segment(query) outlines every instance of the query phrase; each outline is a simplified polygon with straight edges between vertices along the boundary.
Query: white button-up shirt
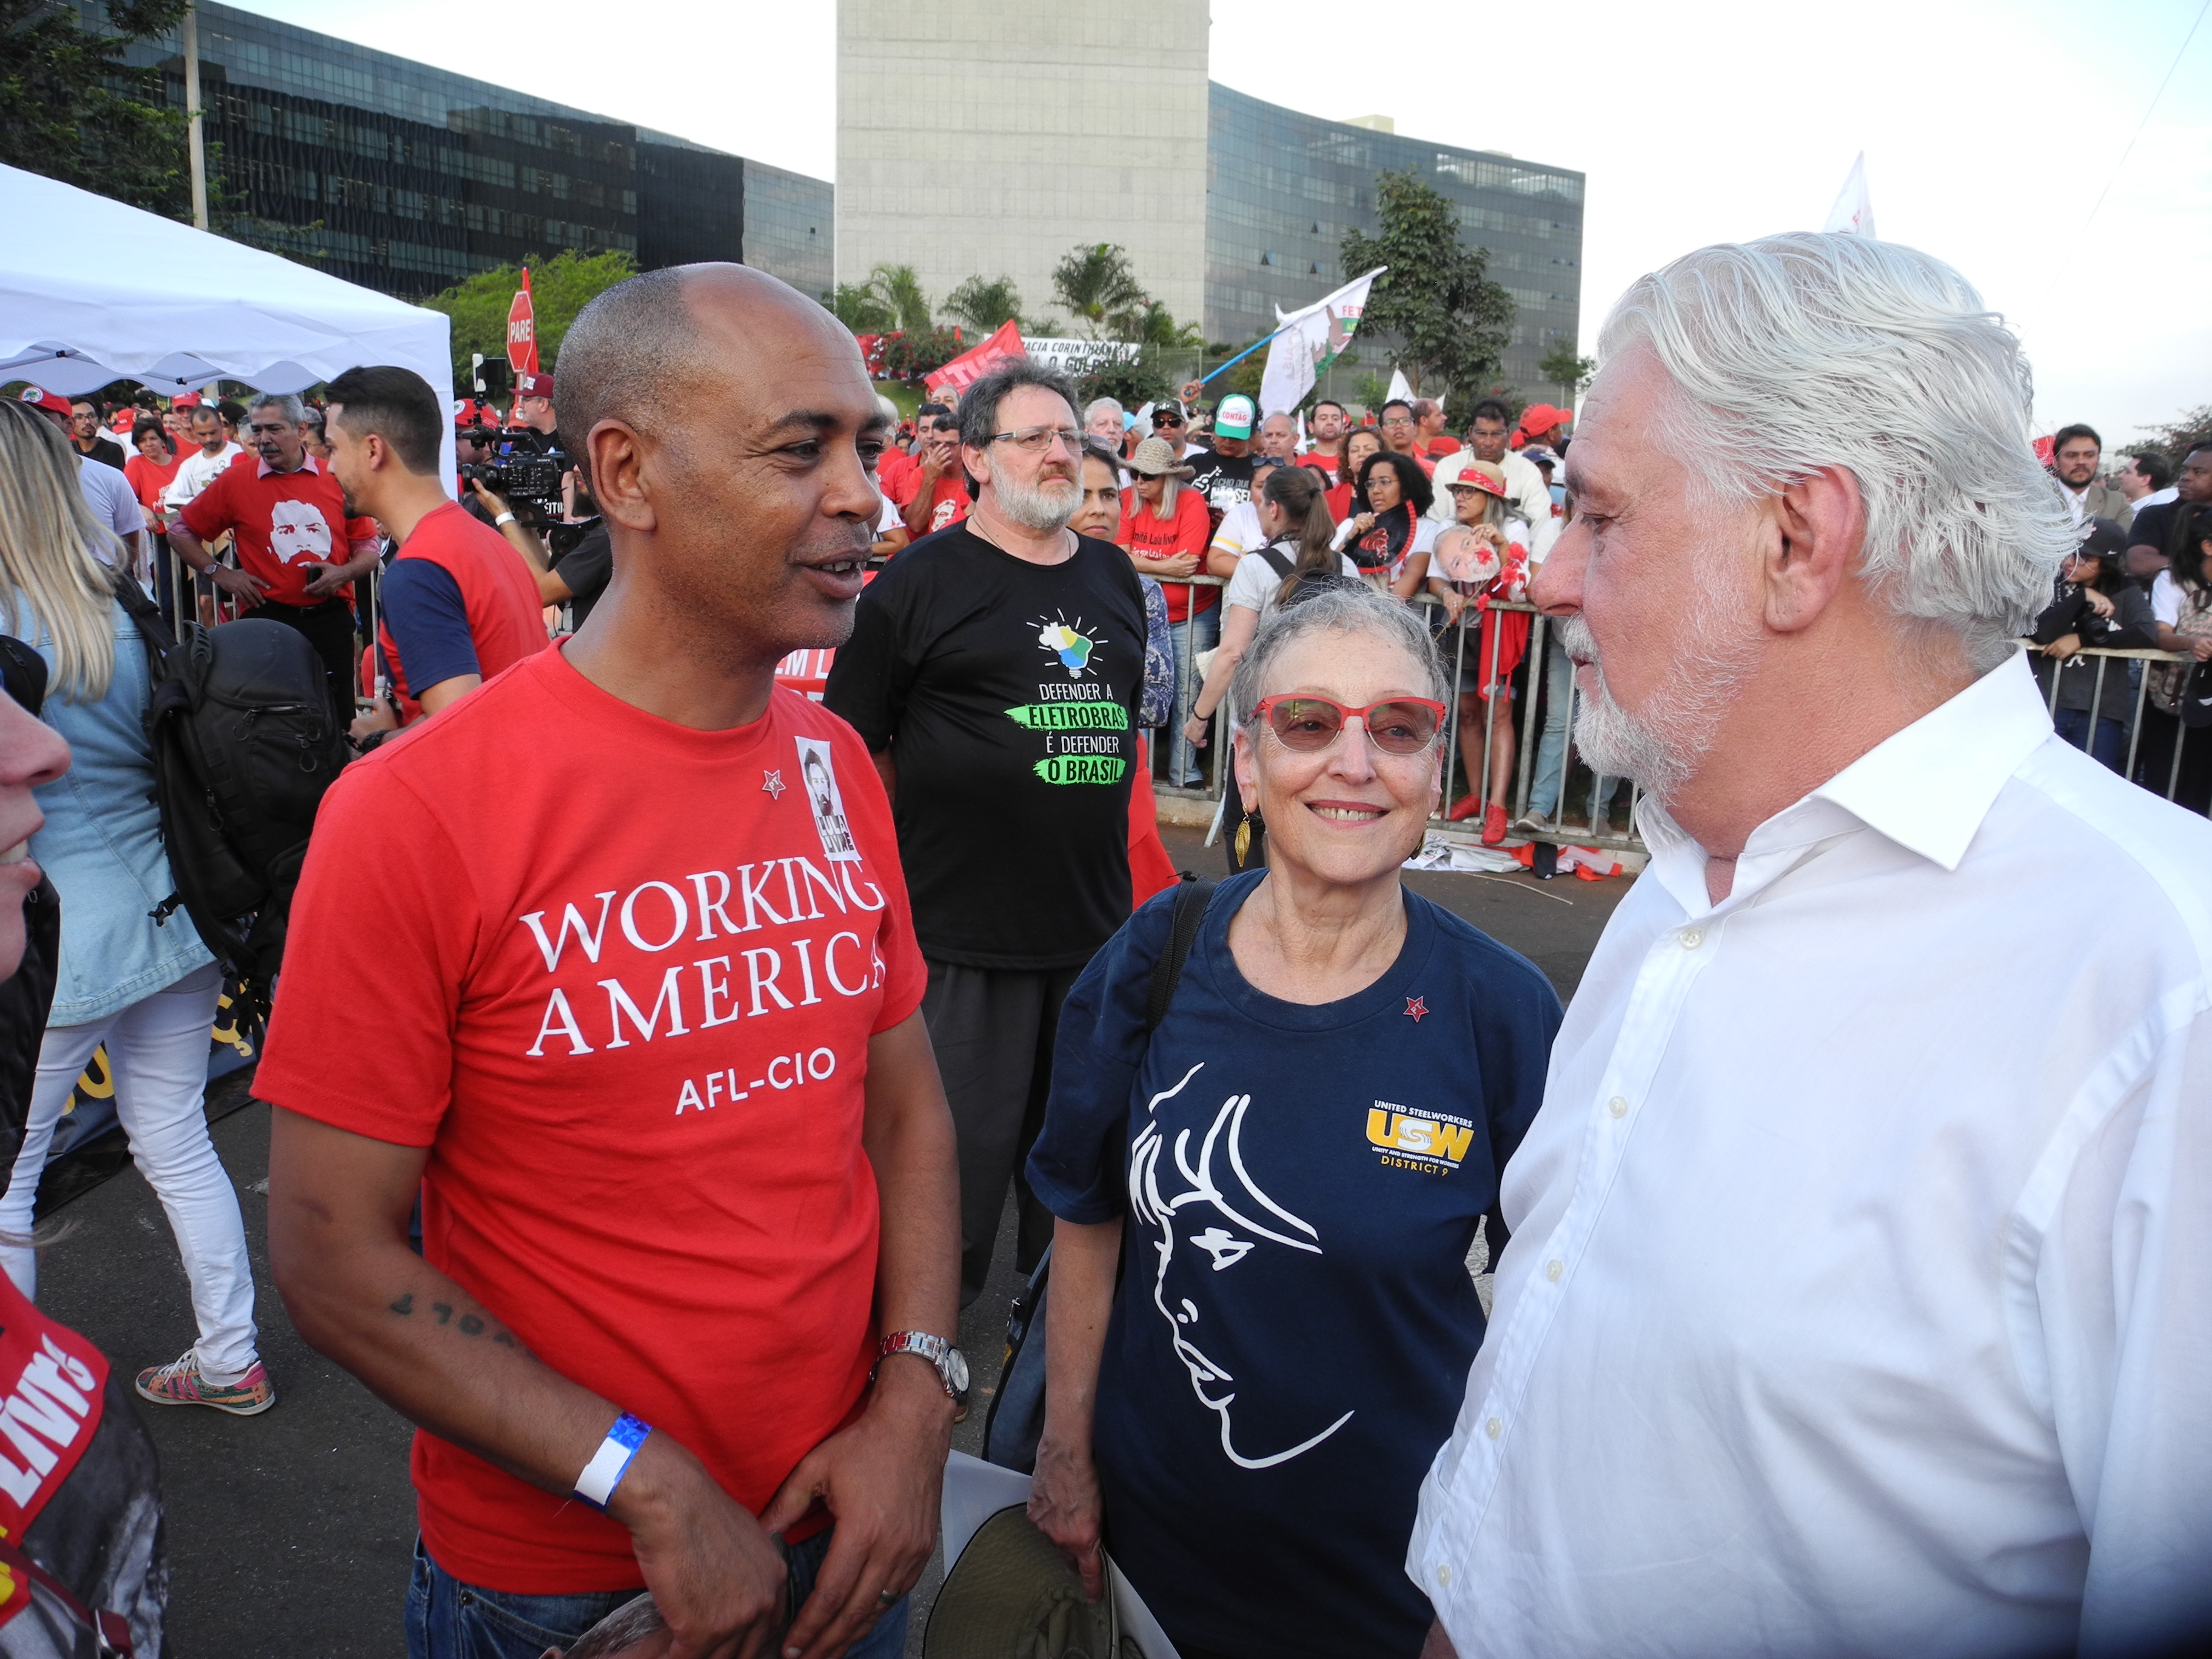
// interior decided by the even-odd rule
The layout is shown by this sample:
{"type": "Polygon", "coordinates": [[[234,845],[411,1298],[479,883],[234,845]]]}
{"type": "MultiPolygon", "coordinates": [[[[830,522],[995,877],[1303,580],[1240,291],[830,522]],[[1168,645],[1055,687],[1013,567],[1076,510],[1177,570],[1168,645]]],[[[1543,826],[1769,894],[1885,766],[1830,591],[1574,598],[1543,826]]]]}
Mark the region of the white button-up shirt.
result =
{"type": "Polygon", "coordinates": [[[1869,753],[1750,836],[1726,900],[1708,902],[1705,852],[1648,800],[1641,819],[1652,864],[1611,920],[1557,1039],[1543,1109],[1505,1173],[1500,1206],[1513,1234],[1497,1276],[1495,1311],[1455,1430],[1425,1482],[1407,1559],[1462,1656],[1896,1656],[2112,1654],[2212,1619],[2212,825],[2126,783],[2055,738],[2023,659],[2015,658],[1869,753]]]}

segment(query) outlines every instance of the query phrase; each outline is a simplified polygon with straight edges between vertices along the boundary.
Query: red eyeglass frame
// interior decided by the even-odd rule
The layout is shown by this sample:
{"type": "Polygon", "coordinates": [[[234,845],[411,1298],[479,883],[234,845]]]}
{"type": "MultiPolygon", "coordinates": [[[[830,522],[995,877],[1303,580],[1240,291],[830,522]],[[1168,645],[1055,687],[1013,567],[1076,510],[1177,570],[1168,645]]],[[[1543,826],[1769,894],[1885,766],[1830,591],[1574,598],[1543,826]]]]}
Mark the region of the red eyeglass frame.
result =
{"type": "Polygon", "coordinates": [[[1334,744],[1355,719],[1380,752],[1404,756],[1418,754],[1427,749],[1443,729],[1449,714],[1444,704],[1432,700],[1411,696],[1389,696],[1358,709],[1316,694],[1290,693],[1263,697],[1255,707],[1253,718],[1264,720],[1285,748],[1298,753],[1322,753],[1334,744]],[[1404,706],[1417,707],[1431,712],[1437,722],[1436,728],[1417,750],[1403,750],[1389,748],[1376,738],[1367,719],[1375,709],[1404,706]],[[1317,704],[1335,710],[1340,723],[1327,741],[1313,748],[1301,748],[1291,742],[1269,718],[1274,708],[1291,702],[1317,704]]]}

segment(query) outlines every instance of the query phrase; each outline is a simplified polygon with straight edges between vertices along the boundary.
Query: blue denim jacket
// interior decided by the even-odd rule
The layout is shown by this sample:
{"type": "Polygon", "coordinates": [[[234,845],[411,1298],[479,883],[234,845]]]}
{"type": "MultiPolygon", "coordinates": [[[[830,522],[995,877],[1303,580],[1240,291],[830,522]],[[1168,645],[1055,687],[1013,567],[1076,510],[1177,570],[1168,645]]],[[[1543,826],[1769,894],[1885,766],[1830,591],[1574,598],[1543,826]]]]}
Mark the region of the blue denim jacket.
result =
{"type": "MultiPolygon", "coordinates": [[[[42,715],[71,745],[72,763],[64,776],[34,792],[46,824],[31,840],[30,854],[52,882],[62,900],[59,967],[50,1025],[77,1025],[119,1012],[214,960],[181,908],[157,926],[149,915],[174,889],[160,836],[150,746],[142,722],[151,690],[146,653],[136,624],[118,605],[112,605],[116,667],[106,695],[97,701],[74,704],[50,689],[42,715]]],[[[53,668],[56,656],[52,639],[40,629],[33,646],[53,668]]]]}

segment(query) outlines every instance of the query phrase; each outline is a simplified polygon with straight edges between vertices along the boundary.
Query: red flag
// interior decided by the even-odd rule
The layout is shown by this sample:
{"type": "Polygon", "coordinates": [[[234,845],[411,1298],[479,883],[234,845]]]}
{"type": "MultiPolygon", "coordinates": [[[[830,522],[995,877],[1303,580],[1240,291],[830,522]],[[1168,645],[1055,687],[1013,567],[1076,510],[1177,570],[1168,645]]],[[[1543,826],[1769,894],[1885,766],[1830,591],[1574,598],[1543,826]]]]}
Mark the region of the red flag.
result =
{"type": "Polygon", "coordinates": [[[1010,319],[982,343],[954,358],[925,378],[925,385],[933,396],[948,388],[956,392],[963,391],[1000,360],[1025,356],[1025,348],[1016,324],[1010,319]]]}
{"type": "Polygon", "coordinates": [[[527,267],[521,271],[521,289],[514,295],[507,320],[507,356],[513,374],[517,377],[539,373],[538,354],[534,329],[534,311],[527,267]]]}

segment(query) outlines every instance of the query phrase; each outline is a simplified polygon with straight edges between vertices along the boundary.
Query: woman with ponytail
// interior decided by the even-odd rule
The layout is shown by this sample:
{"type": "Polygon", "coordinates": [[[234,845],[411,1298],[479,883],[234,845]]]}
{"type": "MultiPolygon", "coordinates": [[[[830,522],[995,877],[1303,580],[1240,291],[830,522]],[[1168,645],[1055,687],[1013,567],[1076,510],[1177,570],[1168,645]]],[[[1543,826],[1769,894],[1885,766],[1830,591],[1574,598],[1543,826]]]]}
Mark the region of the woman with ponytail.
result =
{"type": "Polygon", "coordinates": [[[1220,643],[1207,665],[1205,683],[1183,732],[1187,741],[1200,748],[1207,743],[1213,713],[1225,695],[1236,667],[1265,617],[1307,592],[1359,579],[1359,567],[1332,545],[1336,529],[1326,502],[1326,479],[1311,469],[1292,466],[1278,468],[1267,477],[1255,507],[1266,543],[1242,556],[1224,593],[1224,617],[1220,643]]]}

